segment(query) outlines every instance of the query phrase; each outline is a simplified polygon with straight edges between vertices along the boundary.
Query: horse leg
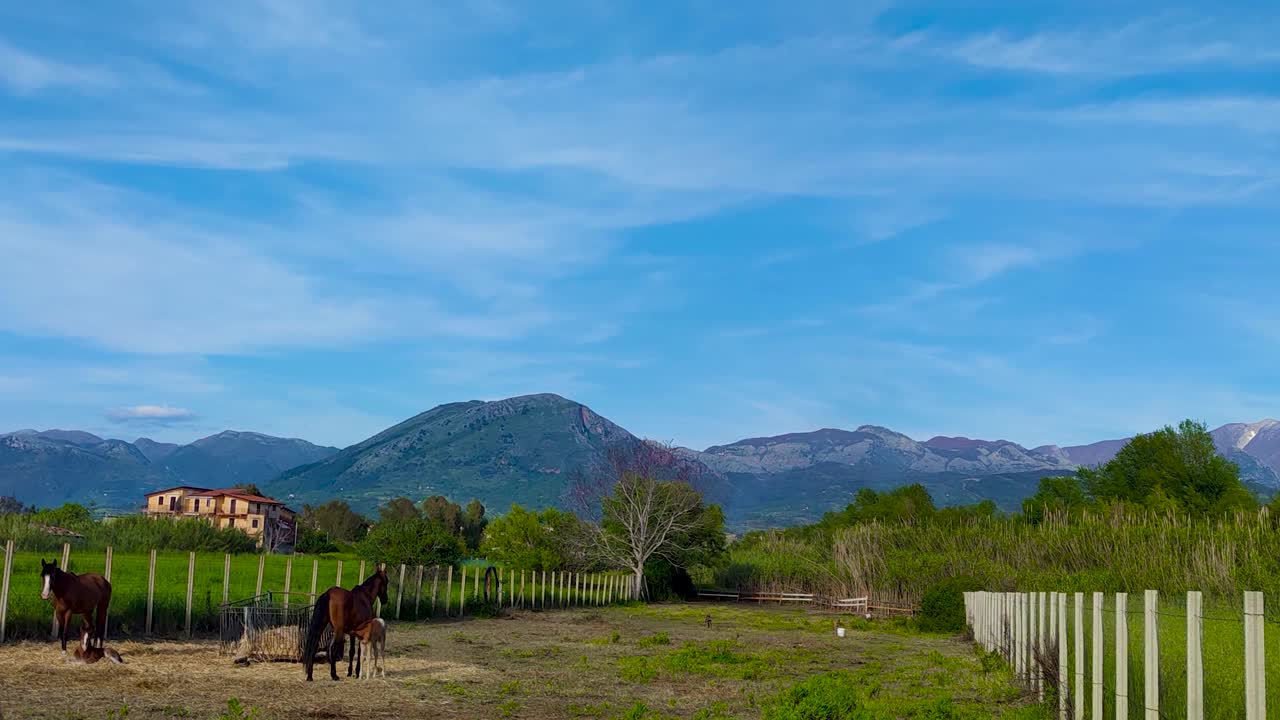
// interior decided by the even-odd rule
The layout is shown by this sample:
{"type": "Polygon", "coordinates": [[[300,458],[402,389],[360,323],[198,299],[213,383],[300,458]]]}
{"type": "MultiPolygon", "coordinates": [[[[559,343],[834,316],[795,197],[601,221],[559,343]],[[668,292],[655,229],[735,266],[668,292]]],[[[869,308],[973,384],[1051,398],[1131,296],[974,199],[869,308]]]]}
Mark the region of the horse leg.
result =
{"type": "Polygon", "coordinates": [[[330,666],[331,679],[335,681],[340,680],[336,670],[337,659],[345,642],[345,628],[343,622],[333,623],[333,631],[334,633],[329,650],[327,659],[330,666]]]}
{"type": "Polygon", "coordinates": [[[107,626],[107,615],[111,596],[110,587],[108,586],[105,591],[99,598],[95,623],[96,636],[99,647],[103,647],[105,643],[105,634],[107,626]]]}
{"type": "Polygon", "coordinates": [[[69,609],[59,609],[57,612],[59,631],[59,636],[61,643],[61,649],[64,654],[66,653],[67,639],[67,634],[71,613],[69,609]]]}
{"type": "Polygon", "coordinates": [[[348,659],[347,677],[352,677],[353,663],[358,670],[358,659],[357,655],[358,651],[355,635],[350,635],[350,649],[348,659]]]}

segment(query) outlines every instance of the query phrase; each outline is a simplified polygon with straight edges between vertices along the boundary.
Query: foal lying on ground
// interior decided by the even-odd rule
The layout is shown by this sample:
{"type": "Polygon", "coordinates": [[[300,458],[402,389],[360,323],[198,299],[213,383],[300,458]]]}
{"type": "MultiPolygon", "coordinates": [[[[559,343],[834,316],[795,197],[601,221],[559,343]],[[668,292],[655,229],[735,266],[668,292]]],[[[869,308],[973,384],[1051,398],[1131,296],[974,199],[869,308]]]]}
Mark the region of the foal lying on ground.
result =
{"type": "Polygon", "coordinates": [[[111,648],[96,647],[91,644],[91,633],[86,631],[83,635],[81,645],[74,650],[71,655],[66,657],[66,662],[73,664],[91,664],[105,658],[116,664],[124,664],[124,660],[117,651],[111,648]]]}
{"type": "Polygon", "coordinates": [[[352,635],[359,640],[359,647],[356,656],[356,674],[361,679],[366,679],[380,675],[385,678],[385,669],[383,663],[385,651],[386,625],[385,621],[379,617],[368,621],[352,631],[352,635]],[[372,667],[361,665],[368,648],[372,667]]]}

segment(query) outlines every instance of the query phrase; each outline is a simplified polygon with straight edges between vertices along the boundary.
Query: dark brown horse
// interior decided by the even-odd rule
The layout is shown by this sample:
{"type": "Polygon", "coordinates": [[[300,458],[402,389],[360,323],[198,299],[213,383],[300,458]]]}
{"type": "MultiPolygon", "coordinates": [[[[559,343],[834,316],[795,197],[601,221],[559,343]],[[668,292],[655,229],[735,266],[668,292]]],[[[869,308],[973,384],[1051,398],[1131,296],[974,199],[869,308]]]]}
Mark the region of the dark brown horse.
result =
{"type": "Polygon", "coordinates": [[[339,587],[332,587],[319,596],[313,608],[311,621],[305,640],[303,659],[307,681],[313,680],[313,668],[320,641],[326,627],[333,627],[333,635],[326,653],[332,680],[339,680],[335,664],[340,660],[347,635],[374,617],[373,603],[375,598],[380,600],[385,607],[389,602],[387,592],[389,581],[384,565],[379,564],[374,574],[358,586],[349,591],[339,587]]]}
{"type": "Polygon", "coordinates": [[[63,653],[66,653],[68,627],[72,614],[82,615],[83,632],[91,632],[90,637],[101,647],[105,630],[107,613],[111,597],[111,584],[102,576],[93,572],[78,575],[57,568],[57,562],[46,563],[41,558],[42,576],[42,599],[52,598],[63,653]]]}

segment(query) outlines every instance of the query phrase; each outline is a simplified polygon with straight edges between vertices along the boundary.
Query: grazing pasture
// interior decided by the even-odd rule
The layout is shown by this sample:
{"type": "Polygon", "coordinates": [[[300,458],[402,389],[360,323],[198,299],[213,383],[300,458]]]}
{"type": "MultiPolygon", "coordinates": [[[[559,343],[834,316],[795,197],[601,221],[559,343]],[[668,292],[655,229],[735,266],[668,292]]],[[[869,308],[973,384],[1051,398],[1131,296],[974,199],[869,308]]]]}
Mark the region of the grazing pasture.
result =
{"type": "Polygon", "coordinates": [[[832,615],[796,608],[710,605],[633,605],[541,613],[513,611],[496,618],[388,623],[386,679],[303,682],[302,665],[287,663],[235,665],[210,642],[113,642],[128,664],[66,665],[51,642],[24,642],[1,646],[0,710],[5,718],[106,718],[128,706],[128,718],[223,717],[230,699],[266,718],[699,718],[772,718],[830,717],[1047,718],[1014,684],[1004,664],[976,653],[972,644],[955,637],[918,634],[903,622],[869,623],[846,619],[847,637],[835,637],[832,615]],[[813,715],[814,707],[840,708],[849,715],[813,715]]]}

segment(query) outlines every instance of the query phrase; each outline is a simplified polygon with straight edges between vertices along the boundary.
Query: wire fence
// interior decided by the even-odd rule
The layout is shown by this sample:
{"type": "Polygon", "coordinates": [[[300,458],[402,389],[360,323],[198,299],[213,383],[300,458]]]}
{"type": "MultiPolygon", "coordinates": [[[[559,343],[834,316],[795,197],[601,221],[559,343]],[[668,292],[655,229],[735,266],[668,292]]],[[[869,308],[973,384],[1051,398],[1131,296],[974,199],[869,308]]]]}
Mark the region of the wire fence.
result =
{"type": "MultiPolygon", "coordinates": [[[[58,566],[76,574],[94,572],[108,578],[112,591],[106,632],[117,637],[197,635],[219,632],[221,607],[229,603],[250,598],[286,609],[313,605],[316,596],[334,586],[352,588],[373,573],[373,564],[360,560],[293,555],[240,555],[185,552],[115,553],[111,550],[74,552],[65,544],[58,566]]],[[[416,620],[502,609],[546,610],[617,603],[636,597],[634,575],[611,572],[524,571],[464,564],[458,567],[444,566],[402,565],[386,568],[391,580],[386,608],[377,603],[379,616],[401,620],[416,620]]],[[[36,552],[22,552],[7,540],[0,572],[0,641],[51,637],[54,629],[51,602],[40,598],[41,556],[36,552]]]]}
{"type": "Polygon", "coordinates": [[[978,592],[965,594],[966,617],[975,641],[987,651],[1000,654],[1028,689],[1053,707],[1061,720],[1088,718],[1204,719],[1231,718],[1261,720],[1280,708],[1280,634],[1266,626],[1280,624],[1280,616],[1266,614],[1263,593],[1247,592],[1239,598],[1207,597],[1198,591],[1172,596],[1147,591],[1143,595],[1041,592],[1007,593],[978,592]]]}

